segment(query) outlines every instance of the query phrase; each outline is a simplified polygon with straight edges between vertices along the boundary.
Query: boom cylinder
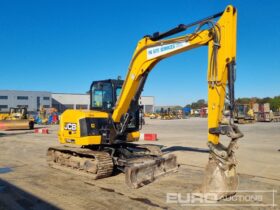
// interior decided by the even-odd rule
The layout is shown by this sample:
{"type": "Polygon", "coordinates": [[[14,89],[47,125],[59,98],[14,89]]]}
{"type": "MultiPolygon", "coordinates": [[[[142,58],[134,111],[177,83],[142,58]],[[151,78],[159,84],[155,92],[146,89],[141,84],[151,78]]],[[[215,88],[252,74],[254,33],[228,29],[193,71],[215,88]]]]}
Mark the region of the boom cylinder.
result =
{"type": "Polygon", "coordinates": [[[233,118],[233,114],[235,106],[235,102],[234,89],[234,85],[236,72],[235,65],[235,61],[230,61],[232,62],[228,63],[227,68],[228,66],[228,92],[230,105],[229,109],[230,107],[230,112],[231,118],[233,118]]]}

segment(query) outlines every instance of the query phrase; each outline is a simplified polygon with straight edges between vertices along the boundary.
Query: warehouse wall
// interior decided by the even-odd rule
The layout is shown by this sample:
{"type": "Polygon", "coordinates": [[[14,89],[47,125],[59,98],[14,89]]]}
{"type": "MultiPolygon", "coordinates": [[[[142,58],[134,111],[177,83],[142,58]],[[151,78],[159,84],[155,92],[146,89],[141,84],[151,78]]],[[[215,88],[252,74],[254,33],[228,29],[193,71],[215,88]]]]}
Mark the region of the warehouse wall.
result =
{"type": "MultiPolygon", "coordinates": [[[[10,107],[17,107],[22,106],[27,107],[28,111],[37,111],[42,104],[46,108],[55,107],[60,113],[67,109],[89,109],[90,103],[90,96],[87,94],[82,94],[60,93],[53,93],[45,91],[27,91],[5,90],[0,90],[0,112],[8,112],[10,107]]],[[[139,102],[139,104],[144,106],[144,112],[154,112],[154,96],[141,96],[139,102]]]]}
{"type": "Polygon", "coordinates": [[[62,93],[52,93],[52,107],[56,108],[59,112],[62,112],[66,110],[67,109],[89,109],[90,100],[90,96],[87,94],[80,94],[62,93]]]}
{"type": "Polygon", "coordinates": [[[141,96],[139,100],[139,104],[142,105],[143,105],[144,113],[153,113],[154,111],[154,102],[155,104],[154,96],[141,96]]]}
{"type": "Polygon", "coordinates": [[[51,105],[51,94],[50,92],[40,91],[27,91],[7,90],[0,90],[0,111],[3,112],[8,112],[11,106],[12,107],[26,107],[28,111],[37,111],[40,107],[42,104],[45,108],[49,108],[51,105]]]}
{"type": "MultiPolygon", "coordinates": [[[[52,96],[52,107],[56,108],[59,112],[63,112],[67,109],[89,109],[90,103],[90,95],[86,94],[76,94],[58,93],[53,93],[52,96]]],[[[144,109],[144,112],[154,112],[154,97],[152,96],[142,96],[139,101],[139,105],[143,105],[144,109]]]]}

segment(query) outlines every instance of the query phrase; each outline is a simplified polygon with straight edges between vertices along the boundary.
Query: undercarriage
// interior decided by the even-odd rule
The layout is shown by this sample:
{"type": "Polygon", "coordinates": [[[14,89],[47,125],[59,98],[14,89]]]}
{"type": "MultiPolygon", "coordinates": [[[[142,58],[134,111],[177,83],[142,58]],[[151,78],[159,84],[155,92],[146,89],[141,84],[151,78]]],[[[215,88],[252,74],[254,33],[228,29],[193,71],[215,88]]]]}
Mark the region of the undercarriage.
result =
{"type": "Polygon", "coordinates": [[[162,153],[161,146],[155,145],[141,145],[126,143],[118,143],[120,144],[94,146],[88,147],[77,147],[61,146],[49,148],[47,153],[49,165],[54,168],[87,176],[93,179],[99,179],[112,176],[115,172],[120,171],[125,173],[126,184],[131,188],[138,188],[150,183],[159,177],[171,172],[176,172],[178,168],[177,160],[175,155],[162,153]]]}

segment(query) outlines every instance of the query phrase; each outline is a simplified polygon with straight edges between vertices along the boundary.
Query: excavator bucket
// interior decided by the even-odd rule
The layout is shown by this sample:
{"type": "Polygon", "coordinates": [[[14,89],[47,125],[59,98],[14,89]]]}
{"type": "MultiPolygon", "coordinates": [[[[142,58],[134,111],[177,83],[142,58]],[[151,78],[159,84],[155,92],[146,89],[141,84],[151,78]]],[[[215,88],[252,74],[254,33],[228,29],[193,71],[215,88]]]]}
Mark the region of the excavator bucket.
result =
{"type": "Polygon", "coordinates": [[[205,169],[203,182],[201,187],[200,188],[197,193],[193,194],[199,197],[202,197],[208,200],[215,200],[217,201],[222,199],[223,198],[231,196],[235,194],[238,187],[238,177],[236,171],[236,165],[234,164],[230,164],[226,166],[222,164],[210,155],[209,161],[205,169]]]}
{"type": "Polygon", "coordinates": [[[217,129],[209,129],[210,133],[221,134],[226,135],[232,139],[227,147],[220,143],[216,144],[209,142],[208,146],[210,150],[209,161],[206,167],[202,186],[200,188],[197,193],[193,194],[199,197],[202,197],[208,200],[215,200],[217,201],[235,194],[237,190],[238,186],[238,176],[236,170],[237,161],[236,160],[234,151],[237,147],[236,145],[239,138],[243,137],[243,133],[239,129],[237,126],[232,124],[233,125],[224,126],[217,129]]]}
{"type": "Polygon", "coordinates": [[[152,182],[158,178],[167,174],[168,173],[175,172],[178,170],[178,166],[176,156],[172,154],[169,154],[169,155],[165,157],[164,155],[160,157],[159,156],[155,157],[150,157],[138,158],[132,161],[131,160],[131,164],[125,167],[126,184],[130,187],[133,188],[138,188],[148,184],[152,182]]]}

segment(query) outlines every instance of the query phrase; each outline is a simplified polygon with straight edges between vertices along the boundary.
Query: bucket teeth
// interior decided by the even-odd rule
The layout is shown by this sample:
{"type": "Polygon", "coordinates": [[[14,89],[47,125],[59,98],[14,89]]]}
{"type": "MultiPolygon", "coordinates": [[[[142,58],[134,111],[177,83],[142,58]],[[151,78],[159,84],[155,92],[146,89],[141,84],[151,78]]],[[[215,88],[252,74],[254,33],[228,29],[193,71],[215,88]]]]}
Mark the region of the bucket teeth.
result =
{"type": "Polygon", "coordinates": [[[145,158],[145,160],[146,161],[133,163],[125,168],[126,184],[131,188],[138,188],[148,184],[152,182],[158,178],[167,174],[171,172],[176,172],[178,168],[177,159],[176,161],[176,156],[172,154],[171,154],[166,157],[163,156],[159,157],[153,157],[145,158]]]}

